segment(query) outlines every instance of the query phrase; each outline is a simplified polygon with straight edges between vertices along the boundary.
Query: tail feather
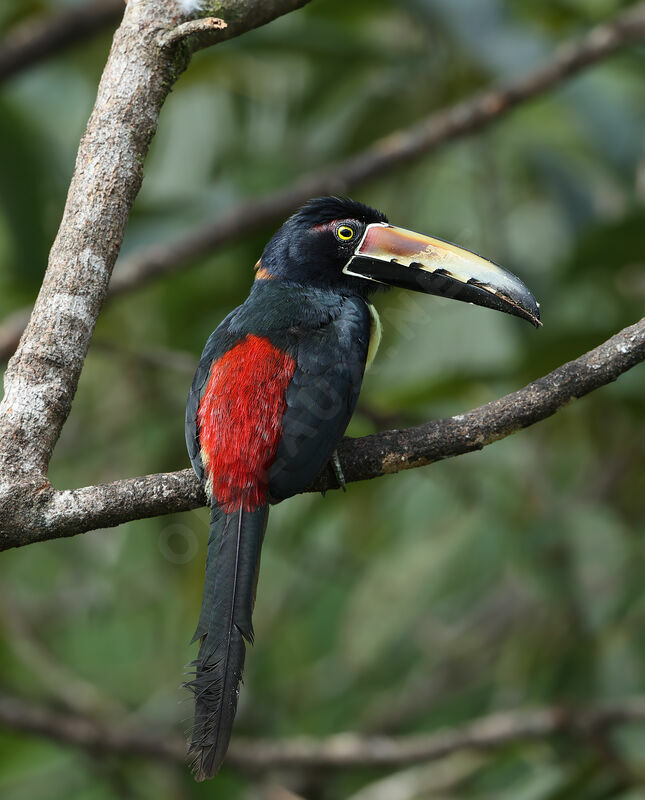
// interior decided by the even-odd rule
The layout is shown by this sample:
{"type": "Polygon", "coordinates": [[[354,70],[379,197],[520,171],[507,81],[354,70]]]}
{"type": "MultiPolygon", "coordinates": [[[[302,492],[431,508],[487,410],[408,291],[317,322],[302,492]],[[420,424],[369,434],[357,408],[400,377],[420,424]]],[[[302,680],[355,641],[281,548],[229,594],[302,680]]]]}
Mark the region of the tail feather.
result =
{"type": "Polygon", "coordinates": [[[227,750],[237,706],[237,702],[245,657],[245,641],[253,643],[252,613],[260,561],[260,553],[268,515],[267,506],[251,512],[240,510],[228,515],[216,507],[212,508],[204,594],[200,618],[193,641],[200,639],[200,649],[196,660],[192,665],[195,670],[194,678],[186,684],[195,694],[195,722],[189,752],[194,758],[193,767],[197,781],[211,777],[218,771],[227,750]]]}

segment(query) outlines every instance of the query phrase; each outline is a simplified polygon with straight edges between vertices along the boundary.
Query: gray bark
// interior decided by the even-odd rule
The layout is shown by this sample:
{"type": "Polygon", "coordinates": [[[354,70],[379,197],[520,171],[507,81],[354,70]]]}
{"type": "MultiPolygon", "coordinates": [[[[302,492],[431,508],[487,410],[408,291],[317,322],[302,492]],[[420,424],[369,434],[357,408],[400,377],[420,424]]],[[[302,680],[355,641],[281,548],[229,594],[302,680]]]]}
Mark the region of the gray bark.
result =
{"type": "MultiPolygon", "coordinates": [[[[171,86],[188,63],[191,51],[240,34],[305,4],[306,0],[227,0],[208,4],[209,17],[187,20],[171,0],[130,0],[115,38],[79,152],[59,232],[53,246],[45,279],[29,322],[5,375],[5,394],[0,407],[0,550],[199,506],[206,500],[191,471],[141,477],[68,491],[56,491],[47,480],[48,462],[68,415],[97,318],[107,294],[110,277],[122,240],[130,209],[141,184],[143,162],[156,128],[159,111],[171,86]]],[[[466,414],[432,422],[404,431],[391,431],[356,440],[345,440],[338,449],[347,481],[355,481],[420,466],[477,449],[551,415],[565,404],[609,382],[645,358],[645,319],[585,355],[515,393],[466,414]]],[[[402,149],[398,139],[389,140],[350,164],[347,181],[363,180],[385,163],[397,163],[448,137],[472,130],[622,45],[645,36],[645,3],[641,3],[596,29],[577,46],[562,50],[547,67],[505,90],[489,94],[409,132],[402,149]]],[[[313,491],[335,487],[333,476],[324,473],[309,489],[313,491]]]]}

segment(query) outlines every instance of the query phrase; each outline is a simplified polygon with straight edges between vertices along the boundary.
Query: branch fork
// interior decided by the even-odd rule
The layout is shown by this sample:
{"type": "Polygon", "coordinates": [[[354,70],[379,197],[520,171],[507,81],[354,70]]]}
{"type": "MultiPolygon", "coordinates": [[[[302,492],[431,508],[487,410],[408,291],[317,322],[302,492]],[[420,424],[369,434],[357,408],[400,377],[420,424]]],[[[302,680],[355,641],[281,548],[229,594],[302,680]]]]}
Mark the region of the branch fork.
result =
{"type": "MultiPolygon", "coordinates": [[[[0,550],[117,525],[132,520],[192,509],[205,504],[206,498],[192,470],[140,477],[58,492],[46,479],[49,460],[69,412],[96,321],[104,302],[130,210],[142,182],[142,165],[167,93],[195,50],[240,34],[305,4],[308,0],[225,0],[218,4],[230,23],[214,16],[177,24],[166,0],[129,2],[100,84],[96,104],[82,140],[64,214],[37,304],[5,376],[5,396],[0,406],[0,550]]],[[[576,46],[561,49],[546,66],[521,80],[431,116],[414,127],[376,142],[365,152],[333,169],[307,176],[274,197],[263,198],[243,208],[172,249],[165,246],[133,266],[111,293],[128,290],[225,240],[230,240],[247,230],[250,216],[257,226],[284,214],[309,196],[361,182],[497,120],[511,108],[542,93],[627,44],[645,39],[645,3],[641,3],[593,31],[576,46]]],[[[609,383],[645,359],[645,317],[586,354],[512,394],[467,413],[409,429],[342,441],[338,450],[347,482],[374,478],[476,450],[546,418],[571,401],[609,383]]],[[[499,713],[463,726],[403,740],[342,735],[326,740],[308,740],[236,742],[228,762],[244,771],[398,766],[439,759],[461,750],[486,750],[563,733],[578,737],[645,719],[645,697],[634,697],[617,704],[584,712],[555,708],[499,713]]],[[[130,730],[76,715],[63,714],[0,694],[0,723],[100,753],[142,756],[181,764],[185,757],[184,739],[130,730]]],[[[337,488],[332,474],[322,474],[308,491],[337,488]]],[[[104,0],[112,19],[115,12],[112,0],[104,0]]],[[[12,336],[25,320],[15,317],[12,336]]]]}
{"type": "Polygon", "coordinates": [[[206,17],[185,22],[160,36],[158,40],[159,46],[163,49],[168,49],[186,41],[194,50],[203,48],[216,43],[219,39],[218,33],[228,27],[227,23],[222,19],[214,17],[206,17]]]}
{"type": "MultiPolygon", "coordinates": [[[[98,314],[107,296],[108,285],[131,208],[142,181],[142,163],[155,130],[161,105],[188,58],[173,58],[168,49],[189,41],[188,51],[245,32],[305,4],[307,0],[233,0],[219,3],[224,18],[208,17],[176,25],[176,17],[166,0],[142,0],[128,4],[103,74],[95,107],[80,148],[63,218],[37,304],[5,376],[5,396],[0,406],[0,550],[119,524],[131,520],[195,508],[205,503],[203,492],[190,471],[147,476],[67,491],[56,491],[46,479],[49,459],[68,415],[98,314]]],[[[392,431],[343,442],[338,450],[348,483],[419,466],[478,449],[553,414],[572,398],[581,396],[613,380],[645,358],[645,318],[583,356],[513,394],[461,416],[437,421],[405,431],[392,431]]],[[[645,3],[641,3],[590,32],[576,47],[560,49],[548,64],[513,84],[436,114],[409,130],[375,143],[364,153],[326,173],[307,177],[275,197],[263,198],[254,205],[257,225],[341,181],[354,185],[399,164],[492,122],[517,104],[534,97],[627,44],[645,38],[645,3]]],[[[198,243],[181,246],[175,261],[242,233],[241,219],[250,215],[237,213],[215,231],[201,231],[198,243]]],[[[322,475],[309,490],[335,489],[330,475],[322,475]]],[[[121,291],[141,283],[140,276],[117,287],[121,291]]]]}

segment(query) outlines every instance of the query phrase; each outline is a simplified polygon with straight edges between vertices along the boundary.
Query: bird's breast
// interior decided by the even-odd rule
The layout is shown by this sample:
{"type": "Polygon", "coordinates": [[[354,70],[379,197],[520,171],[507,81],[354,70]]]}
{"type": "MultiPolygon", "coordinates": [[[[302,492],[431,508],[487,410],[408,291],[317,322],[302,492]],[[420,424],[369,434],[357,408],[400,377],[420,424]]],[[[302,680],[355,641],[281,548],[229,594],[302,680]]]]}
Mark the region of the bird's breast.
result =
{"type": "Polygon", "coordinates": [[[229,514],[241,507],[249,511],[257,509],[266,502],[268,470],[275,456],[282,429],[282,420],[286,406],[286,390],[295,372],[296,362],[290,355],[274,345],[268,338],[257,335],[247,335],[212,364],[208,380],[199,406],[197,419],[202,460],[205,469],[207,493],[229,514]]]}

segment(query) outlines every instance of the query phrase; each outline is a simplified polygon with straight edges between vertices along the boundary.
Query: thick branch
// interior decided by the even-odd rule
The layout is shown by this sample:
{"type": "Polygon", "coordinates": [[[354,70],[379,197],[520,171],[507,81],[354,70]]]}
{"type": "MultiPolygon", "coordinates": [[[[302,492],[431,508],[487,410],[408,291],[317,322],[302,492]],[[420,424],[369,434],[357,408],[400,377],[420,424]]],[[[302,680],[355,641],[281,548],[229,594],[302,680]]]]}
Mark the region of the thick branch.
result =
{"type": "MultiPolygon", "coordinates": [[[[68,415],[95,324],[103,302],[131,207],[141,184],[143,161],[156,128],[159,111],[169,90],[187,63],[186,48],[160,48],[158,41],[161,34],[178,23],[176,4],[158,0],[138,0],[127,5],[123,21],[116,34],[98,92],[95,106],[82,139],[61,225],[50,255],[49,264],[31,319],[5,375],[5,395],[0,408],[0,513],[12,508],[17,487],[47,488],[45,475],[52,451],[68,415]]],[[[304,4],[307,0],[246,0],[242,3],[231,0],[219,3],[221,14],[232,21],[221,33],[230,38],[304,4]]]]}
{"type": "Polygon", "coordinates": [[[55,14],[36,19],[30,19],[9,31],[0,43],[0,83],[22,70],[43,60],[52,54],[81,41],[112,24],[116,25],[124,12],[125,5],[123,0],[95,0],[90,3],[77,3],[71,8],[55,14]]]}
{"type": "MultiPolygon", "coordinates": [[[[527,76],[507,86],[496,87],[445,110],[432,114],[417,124],[378,140],[359,154],[335,165],[302,177],[289,186],[259,199],[242,203],[217,219],[172,242],[148,248],[123,260],[117,267],[108,294],[108,300],[137,288],[159,277],[179,270],[206,253],[268,224],[278,222],[308,198],[327,193],[342,193],[403,164],[427,154],[444,144],[492,124],[518,105],[540,96],[570,77],[612,55],[619,50],[645,39],[645,3],[640,3],[609,22],[598,26],[579,41],[563,44],[547,63],[527,76]]],[[[0,359],[8,359],[15,349],[21,332],[14,318],[0,325],[0,359]]],[[[235,25],[228,20],[226,31],[216,30],[218,37],[234,35],[235,25]]]]}
{"type": "MultiPolygon", "coordinates": [[[[433,421],[410,429],[389,431],[357,439],[345,439],[338,448],[347,482],[369,479],[430,464],[436,461],[474,451],[550,416],[573,399],[581,397],[610,382],[645,359],[645,317],[640,322],[627,328],[579,358],[563,365],[542,378],[517,391],[465,414],[433,421]]],[[[192,509],[205,504],[205,497],[191,469],[179,472],[151,475],[67,491],[56,491],[49,487],[39,492],[35,505],[33,500],[22,505],[16,497],[11,515],[4,515],[0,529],[0,550],[44,540],[68,536],[137,519],[192,509]]],[[[337,488],[331,473],[325,473],[310,487],[310,491],[337,488]]]]}
{"type": "MultiPolygon", "coordinates": [[[[490,751],[520,742],[547,739],[555,735],[589,736],[621,725],[645,722],[645,697],[635,696],[613,704],[583,711],[559,707],[499,712],[467,724],[429,734],[405,737],[364,737],[351,733],[341,734],[324,739],[302,737],[286,740],[236,740],[231,746],[226,763],[239,770],[257,772],[268,770],[317,768],[340,769],[372,767],[389,768],[441,759],[462,750],[490,751]]],[[[185,758],[185,741],[175,736],[148,733],[156,727],[149,724],[145,730],[100,722],[80,715],[64,714],[8,695],[0,695],[0,724],[12,729],[46,737],[61,743],[80,747],[93,753],[141,757],[182,763],[185,758]]]]}
{"type": "Polygon", "coordinates": [[[645,360],[645,317],[637,323],[624,329],[602,344],[575,360],[564,364],[545,376],[519,390],[465,414],[431,422],[408,430],[381,433],[348,442],[338,450],[344,466],[345,447],[351,447],[351,462],[344,468],[346,480],[356,480],[423,466],[450,457],[475,451],[549,417],[572,400],[583,396],[615,380],[622,374],[645,360]]]}

